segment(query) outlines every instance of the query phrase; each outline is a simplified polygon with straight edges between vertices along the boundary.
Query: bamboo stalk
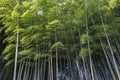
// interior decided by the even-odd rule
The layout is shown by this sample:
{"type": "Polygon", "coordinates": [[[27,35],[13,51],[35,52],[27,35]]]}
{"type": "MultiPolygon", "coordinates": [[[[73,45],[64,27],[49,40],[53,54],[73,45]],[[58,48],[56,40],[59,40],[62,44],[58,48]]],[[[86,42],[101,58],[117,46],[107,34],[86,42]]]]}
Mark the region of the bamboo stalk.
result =
{"type": "Polygon", "coordinates": [[[14,73],[13,80],[16,80],[16,76],[17,72],[16,74],[17,70],[17,63],[18,51],[18,46],[19,34],[17,30],[16,44],[16,47],[15,58],[14,71],[14,73]]]}

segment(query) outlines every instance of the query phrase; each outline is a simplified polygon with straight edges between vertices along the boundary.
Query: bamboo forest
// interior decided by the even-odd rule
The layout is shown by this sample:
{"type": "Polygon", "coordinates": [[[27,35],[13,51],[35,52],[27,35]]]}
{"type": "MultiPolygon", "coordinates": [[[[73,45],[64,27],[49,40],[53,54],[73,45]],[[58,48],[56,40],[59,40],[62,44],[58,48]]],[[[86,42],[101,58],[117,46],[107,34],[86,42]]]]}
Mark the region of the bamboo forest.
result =
{"type": "Polygon", "coordinates": [[[0,0],[0,80],[120,80],[120,0],[0,0]]]}

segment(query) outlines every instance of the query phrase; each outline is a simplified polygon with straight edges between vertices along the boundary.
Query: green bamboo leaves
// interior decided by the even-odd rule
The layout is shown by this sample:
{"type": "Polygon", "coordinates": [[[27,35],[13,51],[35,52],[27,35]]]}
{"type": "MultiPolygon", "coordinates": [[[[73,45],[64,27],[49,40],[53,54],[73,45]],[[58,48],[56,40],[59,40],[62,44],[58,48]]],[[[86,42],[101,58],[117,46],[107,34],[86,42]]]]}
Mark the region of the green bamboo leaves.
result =
{"type": "Polygon", "coordinates": [[[88,39],[91,43],[93,41],[92,37],[85,34],[81,35],[80,41],[82,45],[83,44],[87,43],[87,41],[88,39]]]}
{"type": "Polygon", "coordinates": [[[55,48],[61,49],[65,49],[64,45],[60,42],[58,42],[56,43],[51,46],[51,50],[55,50],[55,48]]]}
{"type": "MultiPolygon", "coordinates": [[[[78,53],[77,55],[81,57],[84,57],[88,55],[88,52],[87,41],[89,41],[91,49],[90,54],[98,53],[97,49],[98,50],[101,50],[99,39],[105,39],[105,35],[112,37],[113,40],[117,32],[118,37],[120,35],[118,30],[119,26],[117,25],[115,26],[117,27],[112,27],[114,21],[117,23],[118,19],[112,20],[113,16],[113,14],[111,17],[112,11],[111,9],[114,9],[116,5],[116,1],[110,1],[112,2],[101,0],[101,1],[88,0],[84,1],[80,0],[71,0],[73,1],[65,0],[54,1],[52,0],[36,0],[33,2],[25,0],[26,1],[19,1],[15,2],[13,1],[9,4],[8,5],[9,0],[4,0],[6,1],[2,1],[2,3],[0,6],[0,22],[5,26],[2,28],[0,28],[0,31],[4,30],[7,36],[4,40],[5,44],[7,41],[8,45],[3,52],[9,55],[9,53],[14,55],[15,46],[11,46],[9,45],[14,45],[16,41],[16,37],[17,31],[20,33],[19,40],[19,51],[21,56],[27,56],[33,54],[35,55],[33,56],[39,55],[40,51],[42,51],[43,55],[45,52],[46,56],[49,53],[43,50],[45,49],[54,51],[57,46],[59,52],[61,53],[66,51],[63,51],[67,49],[70,50],[67,52],[70,52],[74,54],[74,51],[78,53]],[[86,3],[87,10],[88,14],[87,12],[88,29],[86,29],[85,24],[86,19],[85,18],[85,3],[86,3]],[[100,12],[103,17],[103,21],[107,23],[101,24],[100,12]],[[58,39],[58,42],[55,42],[55,27],[57,30],[56,35],[58,39]],[[99,2],[100,2],[102,7],[99,10],[99,2]],[[105,34],[103,30],[106,29],[107,33],[105,34]],[[89,31],[89,35],[86,34],[87,31],[89,31]],[[107,4],[106,3],[106,2],[111,4],[110,5],[107,4]],[[114,6],[110,9],[111,5],[114,6]],[[113,23],[111,23],[109,22],[113,21],[113,23]],[[35,49],[41,49],[39,50],[35,51],[37,50],[35,49]],[[34,54],[35,52],[39,54],[34,54]],[[18,27],[17,23],[18,24],[20,25],[18,27]],[[18,20],[15,19],[18,18],[18,20]],[[114,31],[111,30],[113,29],[114,31]],[[29,52],[34,52],[32,53],[29,52]]],[[[104,40],[103,45],[107,46],[106,42],[104,40]]],[[[32,57],[35,58],[37,57],[32,57]]]]}
{"type": "Polygon", "coordinates": [[[82,46],[82,47],[79,52],[79,56],[83,58],[87,58],[85,57],[89,55],[88,51],[88,47],[87,46],[86,47],[88,40],[91,44],[93,41],[92,37],[87,35],[88,34],[82,34],[80,38],[80,42],[82,46]]]}

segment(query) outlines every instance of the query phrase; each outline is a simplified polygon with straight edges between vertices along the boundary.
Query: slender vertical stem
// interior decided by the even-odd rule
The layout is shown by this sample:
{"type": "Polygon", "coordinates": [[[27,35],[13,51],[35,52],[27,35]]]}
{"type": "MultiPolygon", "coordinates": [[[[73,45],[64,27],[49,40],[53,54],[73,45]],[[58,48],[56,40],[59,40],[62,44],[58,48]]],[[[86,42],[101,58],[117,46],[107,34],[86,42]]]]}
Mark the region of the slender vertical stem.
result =
{"type": "Polygon", "coordinates": [[[18,51],[18,46],[19,34],[17,30],[17,34],[16,43],[16,47],[15,58],[14,71],[14,73],[13,80],[16,80],[16,76],[17,68],[17,63],[18,51]]]}
{"type": "Polygon", "coordinates": [[[51,71],[51,80],[53,80],[53,65],[52,67],[53,63],[52,60],[53,62],[52,58],[52,54],[51,52],[51,57],[50,61],[51,67],[50,65],[51,71]]]}
{"type": "MultiPolygon", "coordinates": [[[[104,54],[107,61],[108,66],[112,76],[114,80],[116,80],[115,77],[114,73],[112,69],[111,65],[106,52],[104,48],[103,43],[101,40],[100,36],[99,36],[97,28],[95,26],[96,32],[97,30],[97,35],[99,40],[104,54]]],[[[94,21],[93,17],[90,16],[91,19],[94,25],[95,25],[95,19],[94,21]]]]}
{"type": "MultiPolygon", "coordinates": [[[[93,69],[92,64],[92,62],[90,50],[90,42],[91,41],[87,40],[88,45],[86,46],[88,46],[88,50],[90,61],[90,66],[92,78],[92,80],[95,80],[94,77],[93,69]]],[[[87,6],[87,4],[86,0],[85,1],[85,11],[86,23],[87,36],[89,36],[88,27],[88,19],[87,21],[88,17],[87,6]]]]}
{"type": "Polygon", "coordinates": [[[86,59],[82,58],[83,64],[85,75],[85,80],[88,80],[87,72],[85,64],[85,60],[86,59]]]}
{"type": "Polygon", "coordinates": [[[18,74],[17,80],[19,80],[21,70],[22,66],[22,61],[20,61],[20,64],[18,74]]]}
{"type": "MultiPolygon", "coordinates": [[[[58,71],[58,48],[56,46],[56,79],[59,80],[58,71]]],[[[55,42],[57,42],[57,29],[55,27],[55,42]]]]}
{"type": "MultiPolygon", "coordinates": [[[[118,69],[116,61],[114,55],[111,45],[109,38],[107,34],[106,29],[107,28],[103,27],[104,31],[107,41],[108,45],[110,49],[110,50],[113,60],[116,72],[119,80],[120,80],[120,78],[119,73],[120,73],[118,69]]],[[[102,25],[104,25],[103,17],[102,16],[100,12],[100,16],[102,25]]],[[[100,2],[99,3],[99,9],[101,9],[100,2]]]]}
{"type": "Polygon", "coordinates": [[[76,60],[77,70],[78,68],[79,79],[80,77],[80,69],[78,60],[76,60]]]}

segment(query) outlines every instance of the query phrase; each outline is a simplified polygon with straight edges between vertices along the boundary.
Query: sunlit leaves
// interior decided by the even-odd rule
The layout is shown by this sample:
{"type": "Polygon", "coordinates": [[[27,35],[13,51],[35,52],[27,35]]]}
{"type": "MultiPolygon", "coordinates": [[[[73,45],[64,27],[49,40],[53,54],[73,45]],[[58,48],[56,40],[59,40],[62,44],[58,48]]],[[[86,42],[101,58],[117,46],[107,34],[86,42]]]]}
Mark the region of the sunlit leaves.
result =
{"type": "Polygon", "coordinates": [[[31,35],[27,35],[23,37],[22,37],[20,41],[21,44],[25,45],[29,45],[31,41],[30,36],[31,35]]]}
{"type": "Polygon", "coordinates": [[[25,17],[26,19],[29,15],[30,17],[30,11],[28,10],[24,12],[21,17],[24,18],[25,17]]]}
{"type": "Polygon", "coordinates": [[[41,25],[32,25],[34,26],[30,26],[26,29],[28,29],[28,31],[33,32],[35,32],[41,28],[41,25]]]}
{"type": "Polygon", "coordinates": [[[92,36],[88,36],[87,34],[83,34],[82,36],[81,34],[80,42],[83,44],[87,43],[87,41],[91,41],[90,42],[94,40],[90,37],[92,36]]]}
{"type": "Polygon", "coordinates": [[[32,2],[31,2],[26,1],[22,2],[22,7],[27,8],[29,8],[32,2]]]}
{"type": "Polygon", "coordinates": [[[114,8],[116,6],[117,0],[110,0],[109,6],[111,7],[109,8],[114,8]]]}
{"type": "Polygon", "coordinates": [[[85,58],[89,53],[88,54],[88,49],[86,48],[82,48],[79,53],[79,56],[83,58],[85,58]]]}
{"type": "Polygon", "coordinates": [[[5,65],[5,67],[7,67],[13,63],[14,61],[14,59],[11,59],[8,61],[7,62],[5,65]]]}
{"type": "Polygon", "coordinates": [[[58,28],[58,26],[60,22],[59,20],[54,20],[50,22],[49,22],[47,26],[46,24],[46,29],[49,30],[54,30],[57,26],[58,28]]]}
{"type": "Polygon", "coordinates": [[[58,43],[53,44],[51,47],[52,50],[58,48],[63,49],[64,47],[64,45],[60,42],[56,42],[58,43]]]}
{"type": "Polygon", "coordinates": [[[52,21],[47,24],[52,25],[59,23],[59,20],[54,20],[52,21]]]}
{"type": "Polygon", "coordinates": [[[32,51],[33,50],[28,49],[27,50],[23,50],[19,52],[19,55],[24,56],[30,56],[28,55],[33,54],[32,51]]]}
{"type": "Polygon", "coordinates": [[[11,15],[13,19],[16,19],[18,15],[19,14],[15,11],[13,11],[11,15]]]}
{"type": "Polygon", "coordinates": [[[14,50],[15,48],[15,44],[10,44],[4,49],[3,54],[8,53],[11,51],[16,51],[14,50]]]}
{"type": "Polygon", "coordinates": [[[4,60],[9,60],[13,54],[14,53],[9,53],[5,55],[3,59],[4,60]]]}
{"type": "Polygon", "coordinates": [[[35,60],[46,57],[50,56],[49,55],[45,53],[37,53],[36,55],[35,53],[34,60],[35,60]]]}

